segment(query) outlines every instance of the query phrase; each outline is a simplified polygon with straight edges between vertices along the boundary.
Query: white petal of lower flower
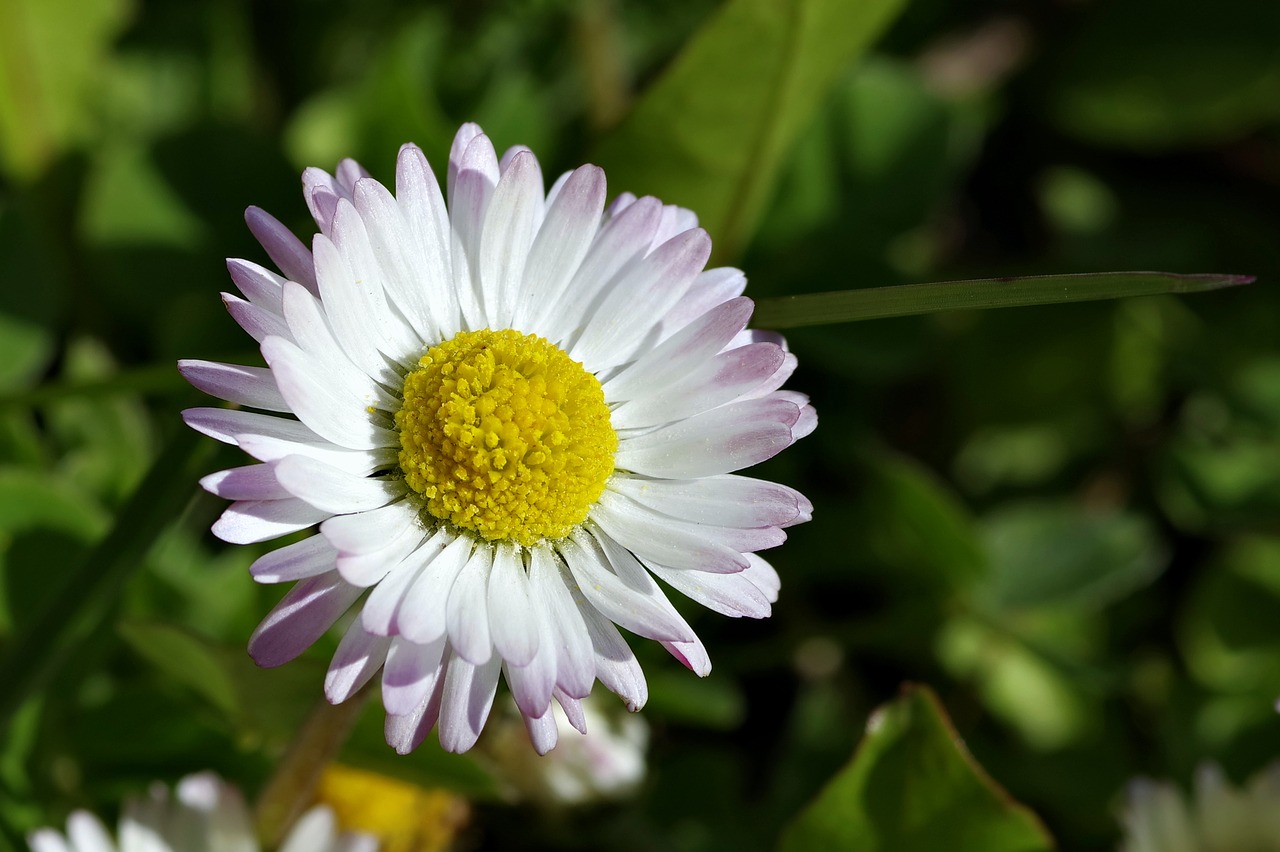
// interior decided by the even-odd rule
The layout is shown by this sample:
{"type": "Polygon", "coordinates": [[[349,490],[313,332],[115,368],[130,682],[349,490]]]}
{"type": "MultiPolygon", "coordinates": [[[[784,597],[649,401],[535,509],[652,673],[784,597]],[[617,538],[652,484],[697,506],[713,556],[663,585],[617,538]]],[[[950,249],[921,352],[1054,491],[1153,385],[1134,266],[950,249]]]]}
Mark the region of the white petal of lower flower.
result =
{"type": "MultiPolygon", "coordinates": [[[[126,800],[118,830],[118,841],[97,817],[81,810],[72,813],[68,819],[66,836],[49,827],[37,830],[27,837],[32,852],[261,852],[243,796],[239,791],[209,771],[182,778],[172,792],[160,784],[153,785],[146,795],[126,800]]],[[[280,847],[280,852],[376,852],[379,845],[376,837],[340,831],[332,811],[325,807],[314,807],[302,815],[289,830],[280,847]]]]}
{"type": "Polygon", "coordinates": [[[558,703],[572,722],[597,679],[635,711],[648,699],[644,674],[618,627],[658,641],[699,675],[710,672],[709,655],[654,577],[706,607],[731,616],[765,617],[779,591],[778,573],[753,552],[782,544],[786,527],[809,520],[813,505],[793,489],[731,473],[767,459],[812,430],[817,420],[807,396],[779,389],[797,364],[781,336],[746,329],[752,307],[739,269],[705,269],[711,242],[691,211],[625,193],[606,208],[605,174],[593,165],[567,172],[547,191],[534,153],[516,145],[500,158],[478,125],[461,127],[449,152],[446,198],[420,149],[405,144],[396,158],[394,194],[353,161],[304,172],[304,197],[319,228],[309,249],[270,215],[251,209],[246,219],[283,276],[241,259],[228,266],[245,299],[227,296],[227,307],[260,347],[267,368],[187,361],[181,366],[193,383],[226,400],[279,414],[204,408],[183,413],[190,426],[263,462],[204,477],[205,488],[233,502],[213,527],[228,542],[259,542],[318,526],[319,533],[259,557],[250,570],[260,582],[297,582],[249,640],[251,655],[264,666],[292,660],[355,606],[324,682],[329,700],[344,701],[380,673],[388,743],[409,752],[435,727],[443,748],[463,752],[477,741],[503,676],[539,752],[561,739],[549,709],[558,703]]]}

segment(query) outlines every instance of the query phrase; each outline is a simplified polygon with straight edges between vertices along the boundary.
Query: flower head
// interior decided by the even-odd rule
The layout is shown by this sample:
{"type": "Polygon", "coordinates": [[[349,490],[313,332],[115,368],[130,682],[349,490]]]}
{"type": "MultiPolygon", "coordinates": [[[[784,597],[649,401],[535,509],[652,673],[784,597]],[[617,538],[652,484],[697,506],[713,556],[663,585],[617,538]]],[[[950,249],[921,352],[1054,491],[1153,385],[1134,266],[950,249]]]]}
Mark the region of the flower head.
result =
{"type": "Polygon", "coordinates": [[[551,755],[536,757],[530,752],[522,730],[512,714],[500,713],[477,747],[494,767],[513,795],[551,808],[582,805],[633,795],[644,779],[647,769],[648,724],[638,716],[611,713],[595,695],[580,702],[585,725],[589,732],[584,736],[573,736],[573,724],[557,704],[551,705],[560,732],[566,738],[551,755]]]}
{"type": "Polygon", "coordinates": [[[399,151],[394,194],[348,159],[332,174],[309,168],[303,177],[307,203],[319,228],[310,250],[271,216],[251,207],[246,220],[283,275],[241,259],[228,264],[243,297],[223,295],[230,313],[260,344],[267,368],[184,360],[180,369],[197,388],[256,411],[201,408],[184,412],[192,428],[242,448],[260,463],[211,474],[201,484],[233,502],[212,529],[229,543],[257,543],[317,527],[318,533],[280,547],[254,562],[252,573],[260,582],[297,582],[249,641],[260,665],[277,666],[297,656],[363,597],[330,666],[324,690],[333,703],[347,699],[380,670],[388,743],[407,753],[436,725],[443,747],[462,752],[475,744],[504,674],[539,753],[558,741],[552,701],[582,730],[581,702],[597,679],[637,710],[648,697],[644,677],[618,627],[659,642],[700,676],[711,670],[707,652],[655,580],[730,616],[765,617],[779,587],[777,573],[754,552],[781,544],[785,527],[808,520],[812,505],[791,488],[731,473],[771,457],[813,429],[817,419],[805,396],[779,389],[796,364],[779,336],[745,329],[752,310],[738,269],[705,269],[711,242],[689,211],[624,193],[606,209],[602,170],[583,165],[545,189],[537,160],[528,149],[513,148],[500,159],[479,127],[465,124],[454,141],[448,168],[448,206],[420,149],[408,144],[399,151]]]}
{"type": "MultiPolygon", "coordinates": [[[[97,817],[85,811],[75,811],[69,816],[65,836],[51,828],[41,828],[27,838],[32,852],[258,852],[259,848],[245,804],[238,790],[208,771],[182,778],[171,795],[165,785],[155,784],[146,797],[127,801],[116,838],[97,817]]],[[[300,817],[280,847],[280,852],[377,852],[378,842],[368,835],[338,832],[332,811],[326,807],[314,807],[300,817]]]]}
{"type": "Polygon", "coordinates": [[[1205,764],[1197,770],[1193,794],[1188,801],[1174,785],[1144,779],[1135,780],[1130,786],[1124,820],[1125,837],[1121,852],[1280,852],[1280,763],[1258,773],[1242,788],[1234,787],[1215,764],[1205,764]]]}

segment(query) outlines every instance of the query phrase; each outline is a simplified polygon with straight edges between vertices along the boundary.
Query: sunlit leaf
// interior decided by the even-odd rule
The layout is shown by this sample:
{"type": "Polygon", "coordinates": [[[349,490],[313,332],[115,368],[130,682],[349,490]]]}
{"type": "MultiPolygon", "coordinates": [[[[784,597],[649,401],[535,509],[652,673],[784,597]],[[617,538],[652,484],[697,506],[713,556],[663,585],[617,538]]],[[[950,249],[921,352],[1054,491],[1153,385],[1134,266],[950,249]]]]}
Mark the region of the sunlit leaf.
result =
{"type": "Polygon", "coordinates": [[[770,298],[759,301],[753,321],[756,326],[778,329],[946,311],[1055,304],[1171,293],[1192,293],[1251,283],[1255,279],[1250,276],[1207,274],[1180,274],[1157,272],[1109,272],[1103,273],[1012,277],[904,285],[770,298]]]}
{"type": "Polygon", "coordinates": [[[835,848],[852,852],[935,852],[942,849],[977,850],[984,852],[1036,852],[1053,849],[1053,843],[1035,815],[1011,799],[972,759],[933,693],[923,687],[908,687],[902,697],[876,710],[868,721],[866,734],[853,757],[812,804],[786,829],[779,846],[785,852],[835,848]]]}
{"type": "Polygon", "coordinates": [[[773,188],[780,165],[799,135],[804,132],[839,72],[860,56],[902,7],[902,0],[730,0],[702,27],[662,76],[644,93],[629,117],[601,146],[596,158],[607,170],[612,188],[657,196],[695,211],[715,242],[718,257],[735,258],[748,243],[773,188]]]}
{"type": "Polygon", "coordinates": [[[0,7],[0,166],[12,176],[33,177],[68,145],[89,135],[93,105],[91,95],[112,39],[125,20],[129,6],[125,0],[6,0],[0,7]]]}
{"type": "Polygon", "coordinates": [[[1090,510],[1071,504],[1018,503],[986,516],[982,523],[983,541],[991,572],[978,593],[985,605],[998,609],[1025,609],[1039,607],[1098,608],[1150,582],[1162,569],[1168,557],[1153,528],[1143,516],[1112,510],[1090,510]]]}

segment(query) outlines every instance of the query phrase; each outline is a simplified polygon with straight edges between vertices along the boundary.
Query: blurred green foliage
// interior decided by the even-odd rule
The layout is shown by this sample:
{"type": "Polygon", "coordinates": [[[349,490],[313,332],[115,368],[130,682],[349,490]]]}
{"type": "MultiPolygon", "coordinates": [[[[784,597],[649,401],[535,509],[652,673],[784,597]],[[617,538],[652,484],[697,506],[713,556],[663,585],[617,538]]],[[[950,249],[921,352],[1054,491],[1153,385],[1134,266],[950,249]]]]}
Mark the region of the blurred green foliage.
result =
{"type": "MultiPolygon", "coordinates": [[[[813,395],[821,428],[762,472],[811,496],[816,517],[770,557],[784,578],[773,619],[753,624],[687,609],[717,666],[700,682],[650,643],[635,643],[652,684],[650,778],[636,800],[580,813],[545,815],[503,803],[486,769],[428,746],[404,761],[383,746],[377,711],[365,714],[344,758],[369,767],[465,791],[478,806],[467,842],[481,848],[768,849],[834,775],[815,811],[884,828],[883,814],[910,804],[882,779],[895,777],[926,801],[963,809],[1016,848],[1042,848],[1039,831],[971,762],[1038,815],[1061,849],[1114,849],[1119,790],[1137,773],[1184,778],[1207,757],[1241,779],[1280,754],[1280,308],[1280,72],[1279,7],[1261,3],[874,1],[528,0],[342,4],[328,0],[9,0],[0,4],[0,657],[6,661],[78,573],[122,512],[148,509],[134,491],[179,424],[177,410],[198,400],[168,368],[178,356],[252,362],[257,353],[218,306],[226,255],[265,260],[241,222],[250,203],[309,233],[297,172],[351,155],[387,180],[398,144],[416,140],[439,168],[457,123],[478,120],[499,146],[530,144],[551,176],[592,157],[608,167],[612,191],[657,191],[702,213],[722,260],[746,268],[756,297],[974,277],[1129,269],[1258,274],[1259,284],[1222,293],[897,319],[796,330],[787,336],[802,365],[791,385],[813,395]],[[888,706],[851,766],[840,774],[871,713],[907,681],[932,684],[973,758],[957,748],[934,702],[918,691],[888,706]]],[[[59,666],[0,725],[0,847],[82,805],[109,814],[125,793],[211,767],[255,792],[313,701],[331,639],[282,671],[257,672],[239,649],[281,591],[253,586],[246,569],[259,549],[224,547],[206,533],[221,507],[184,477],[150,513],[163,531],[132,542],[119,593],[89,600],[59,666]]],[[[891,833],[864,848],[941,848],[891,833]]],[[[236,452],[209,447],[203,470],[240,464],[236,452]]]]}

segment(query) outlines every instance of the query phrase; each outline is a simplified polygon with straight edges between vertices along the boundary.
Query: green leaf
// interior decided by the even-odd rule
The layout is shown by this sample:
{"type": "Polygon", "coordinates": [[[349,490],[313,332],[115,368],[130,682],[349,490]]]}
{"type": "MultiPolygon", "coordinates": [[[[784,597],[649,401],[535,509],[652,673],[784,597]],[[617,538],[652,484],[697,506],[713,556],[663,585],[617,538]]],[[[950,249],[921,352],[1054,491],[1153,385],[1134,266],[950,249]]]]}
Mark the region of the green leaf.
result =
{"type": "Polygon", "coordinates": [[[597,159],[605,168],[615,189],[651,194],[694,210],[715,241],[718,258],[736,257],[749,241],[772,190],[782,162],[826,96],[840,72],[860,56],[903,6],[902,0],[729,0],[695,35],[665,73],[646,91],[631,114],[600,146],[597,159]]]}
{"type": "Polygon", "coordinates": [[[866,734],[851,760],[816,799],[783,833],[780,850],[840,849],[849,852],[933,852],[944,849],[960,852],[1031,852],[1053,849],[1053,843],[1035,815],[1012,799],[973,761],[935,696],[925,687],[907,686],[902,697],[876,710],[868,721],[866,734]]]}
{"type": "Polygon", "coordinates": [[[1157,272],[1109,272],[1101,273],[1010,277],[927,283],[810,294],[762,299],[757,303],[753,325],[778,329],[956,310],[1043,305],[1172,293],[1193,293],[1252,283],[1253,276],[1214,274],[1180,274],[1157,272]]]}
{"type": "Polygon", "coordinates": [[[37,174],[67,146],[90,135],[95,104],[90,94],[99,82],[109,46],[128,15],[129,5],[125,0],[8,0],[0,5],[0,167],[12,176],[29,177],[37,174]]]}
{"type": "Polygon", "coordinates": [[[1168,3],[1163,0],[1112,0],[1079,17],[1081,25],[1056,44],[1047,62],[1052,77],[1041,91],[1050,117],[1064,130],[1092,142],[1148,150],[1200,146],[1237,138],[1280,118],[1280,58],[1275,49],[1275,35],[1280,28],[1280,6],[1248,0],[1220,0],[1214,3],[1168,3]]]}
{"type": "Polygon", "coordinates": [[[706,728],[730,730],[740,725],[745,714],[745,699],[735,681],[725,678],[703,679],[689,676],[689,671],[657,668],[648,675],[650,695],[647,709],[657,717],[706,728]]]}
{"type": "Polygon", "coordinates": [[[143,560],[158,535],[184,508],[210,447],[191,430],[182,429],[175,434],[116,519],[111,531],[88,552],[57,590],[49,604],[37,613],[0,660],[0,682],[6,685],[0,692],[0,728],[23,701],[51,678],[82,643],[88,640],[120,595],[123,586],[143,560]]]}
{"type": "Polygon", "coordinates": [[[988,579],[976,593],[986,606],[996,609],[1026,609],[1040,607],[1063,607],[1088,610],[1100,607],[1150,582],[1163,569],[1167,557],[1154,529],[1143,516],[1112,510],[1091,511],[1075,505],[1023,503],[996,512],[983,519],[983,540],[991,568],[988,579]]]}
{"type": "Polygon", "coordinates": [[[915,580],[920,590],[931,593],[945,593],[969,587],[984,575],[986,566],[973,517],[961,500],[937,477],[917,462],[902,456],[887,454],[874,458],[866,484],[865,500],[860,510],[867,533],[867,543],[879,561],[896,575],[915,580]]]}
{"type": "Polygon", "coordinates": [[[232,673],[227,670],[227,660],[224,654],[202,638],[177,628],[165,625],[123,621],[117,628],[122,637],[141,656],[149,661],[174,681],[190,687],[228,716],[239,715],[241,702],[232,673]]]}
{"type": "Polygon", "coordinates": [[[126,621],[117,626],[125,641],[169,679],[190,689],[214,707],[240,741],[255,743],[265,741],[278,745],[288,742],[320,695],[324,665],[307,657],[275,670],[262,670],[249,657],[243,646],[217,643],[178,627],[156,623],[126,621]]]}
{"type": "Polygon", "coordinates": [[[23,626],[33,611],[37,611],[50,600],[53,585],[66,571],[59,571],[61,559],[77,557],[85,545],[106,527],[107,517],[101,508],[81,491],[61,480],[38,471],[0,468],[0,635],[6,634],[13,625],[23,626]]]}

